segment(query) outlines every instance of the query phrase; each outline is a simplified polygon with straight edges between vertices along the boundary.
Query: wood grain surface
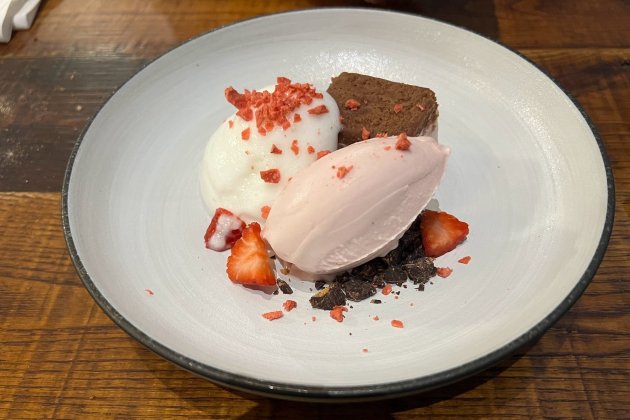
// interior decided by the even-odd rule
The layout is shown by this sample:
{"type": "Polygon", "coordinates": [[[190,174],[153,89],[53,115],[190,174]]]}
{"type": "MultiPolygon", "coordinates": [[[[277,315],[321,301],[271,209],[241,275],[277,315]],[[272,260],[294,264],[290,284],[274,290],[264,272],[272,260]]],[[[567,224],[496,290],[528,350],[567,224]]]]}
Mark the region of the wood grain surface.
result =
{"type": "Polygon", "coordinates": [[[443,2],[438,0],[416,1],[294,1],[44,0],[32,30],[17,32],[9,44],[0,46],[0,418],[297,418],[366,418],[463,417],[508,418],[517,417],[630,418],[630,2],[622,0],[560,1],[512,0],[443,2]],[[116,327],[94,302],[83,287],[68,256],[60,224],[60,190],[67,159],[77,137],[90,118],[118,86],[149,61],[187,39],[230,22],[267,13],[304,8],[342,5],[374,7],[388,7],[432,17],[470,29],[515,48],[553,76],[586,109],[607,148],[613,168],[617,198],[614,229],[607,253],[589,288],[572,309],[540,339],[499,365],[467,380],[427,393],[399,399],[362,404],[330,405],[279,401],[225,389],[182,370],[150,352],[116,327]]]}

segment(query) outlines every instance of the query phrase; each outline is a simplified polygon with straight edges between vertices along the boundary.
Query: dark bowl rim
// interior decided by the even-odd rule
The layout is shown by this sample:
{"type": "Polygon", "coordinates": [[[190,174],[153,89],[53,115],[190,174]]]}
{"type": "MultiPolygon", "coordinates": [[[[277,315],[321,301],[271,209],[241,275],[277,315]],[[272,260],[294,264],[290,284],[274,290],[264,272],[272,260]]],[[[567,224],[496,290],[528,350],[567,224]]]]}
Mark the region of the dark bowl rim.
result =
{"type": "Polygon", "coordinates": [[[197,375],[228,387],[263,396],[303,401],[344,402],[393,398],[438,388],[474,375],[496,364],[527,344],[538,338],[567,312],[583,293],[595,274],[605,254],[611,234],[614,220],[615,194],[613,172],[604,144],[593,123],[576,99],[542,68],[519,52],[498,41],[465,28],[435,19],[405,12],[357,7],[330,7],[305,9],[261,15],[231,23],[211,30],[190,38],[144,64],[137,72],[115,90],[92,116],[76,141],[68,161],[63,181],[61,206],[62,222],[65,240],[73,263],[85,287],[102,310],[121,328],[139,342],[160,356],[197,375]],[[500,46],[523,59],[543,74],[568,97],[587,123],[598,145],[604,164],[607,181],[607,212],[601,236],[593,257],[577,284],[559,305],[530,330],[503,346],[486,355],[454,368],[419,378],[382,384],[354,386],[319,386],[292,384],[269,381],[232,373],[198,362],[179,353],[152,339],[120,314],[101,294],[84,267],[73,240],[70,228],[68,208],[68,190],[75,159],[84,138],[96,117],[117,92],[145,68],[172,51],[196,39],[245,22],[264,19],[271,16],[330,12],[377,13],[387,15],[405,15],[436,22],[474,34],[500,46]]]}

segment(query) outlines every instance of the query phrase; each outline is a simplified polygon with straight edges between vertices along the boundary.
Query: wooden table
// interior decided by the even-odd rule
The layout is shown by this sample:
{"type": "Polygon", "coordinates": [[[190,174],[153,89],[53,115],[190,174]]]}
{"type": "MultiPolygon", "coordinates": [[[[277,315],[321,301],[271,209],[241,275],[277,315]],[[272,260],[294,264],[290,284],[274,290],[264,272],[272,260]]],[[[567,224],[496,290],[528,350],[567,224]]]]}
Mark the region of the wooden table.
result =
{"type": "MultiPolygon", "coordinates": [[[[437,0],[418,1],[413,11],[471,29],[513,47],[545,69],[584,106],[602,136],[613,166],[617,195],[615,224],[607,254],[588,290],[569,312],[536,343],[496,367],[460,383],[421,395],[360,405],[325,405],[278,401],[231,391],[199,378],[159,358],[122,332],[96,305],[81,284],[68,255],[60,224],[60,191],[67,158],[82,128],[114,90],[147,62],[190,37],[237,20],[271,12],[319,6],[368,4],[358,1],[287,1],[45,0],[32,30],[15,34],[9,45],[0,45],[0,418],[162,417],[260,417],[264,418],[350,416],[404,417],[433,416],[630,418],[630,121],[630,2],[619,0],[582,1],[486,0],[447,3],[437,0]]],[[[390,2],[390,6],[404,7],[404,3],[390,2]]]]}

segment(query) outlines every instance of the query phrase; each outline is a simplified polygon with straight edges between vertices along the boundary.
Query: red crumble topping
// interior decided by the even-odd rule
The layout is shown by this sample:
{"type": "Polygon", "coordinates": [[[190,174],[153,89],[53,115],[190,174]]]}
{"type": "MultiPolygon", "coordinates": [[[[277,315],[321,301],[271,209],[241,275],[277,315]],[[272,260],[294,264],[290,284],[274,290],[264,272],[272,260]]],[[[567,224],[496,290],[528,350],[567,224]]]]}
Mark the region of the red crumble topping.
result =
{"type": "Polygon", "coordinates": [[[441,268],[437,268],[436,272],[439,277],[445,278],[450,276],[453,271],[451,268],[447,267],[439,267],[441,268]]]}
{"type": "Polygon", "coordinates": [[[416,103],[416,107],[417,107],[421,110],[419,111],[424,111],[425,109],[425,108],[422,104],[418,103],[417,105],[416,103]]]}
{"type": "Polygon", "coordinates": [[[296,123],[300,122],[302,120],[300,114],[296,113],[297,114],[294,114],[293,122],[296,123]]]}
{"type": "Polygon", "coordinates": [[[278,169],[268,169],[270,170],[260,171],[260,174],[261,178],[264,182],[271,183],[277,183],[279,182],[281,177],[280,172],[278,169]]]}
{"type": "Polygon", "coordinates": [[[471,260],[471,256],[466,256],[458,260],[459,263],[464,264],[468,264],[471,260]]]}
{"type": "Polygon", "coordinates": [[[357,101],[357,100],[350,98],[345,103],[345,108],[349,109],[350,110],[357,110],[359,107],[360,109],[360,102],[357,101]]]}
{"type": "Polygon", "coordinates": [[[373,319],[373,320],[378,321],[380,318],[378,316],[374,316],[373,319]]]}
{"type": "Polygon", "coordinates": [[[392,327],[399,328],[404,328],[404,325],[402,321],[398,320],[392,320],[391,323],[392,327]]]}
{"type": "Polygon", "coordinates": [[[317,316],[312,316],[311,319],[314,323],[315,322],[317,318],[315,317],[317,316]]]}
{"type": "Polygon", "coordinates": [[[261,216],[265,221],[268,217],[269,213],[271,209],[271,207],[269,206],[262,206],[261,209],[261,216]]]}
{"type": "Polygon", "coordinates": [[[403,106],[402,105],[397,103],[393,107],[393,111],[397,114],[401,112],[403,108],[403,106]]]}
{"type": "Polygon", "coordinates": [[[283,315],[282,311],[270,311],[272,312],[263,313],[262,316],[267,319],[270,320],[274,320],[282,317],[283,315]]]}
{"type": "Polygon", "coordinates": [[[367,353],[368,351],[368,349],[367,348],[363,348],[362,351],[362,352],[367,353]]]}
{"type": "Polygon", "coordinates": [[[272,144],[272,147],[270,153],[275,154],[282,154],[283,152],[282,150],[278,148],[275,144],[272,144]]]}
{"type": "Polygon", "coordinates": [[[315,150],[313,146],[312,145],[308,145],[307,150],[308,154],[312,154],[315,153],[315,150]]]}
{"type": "Polygon", "coordinates": [[[326,113],[328,113],[328,108],[324,105],[319,105],[319,106],[312,108],[307,111],[309,114],[316,115],[320,115],[326,113]]]}
{"type": "Polygon", "coordinates": [[[316,153],[318,154],[316,155],[317,159],[317,160],[331,153],[330,151],[326,150],[322,150],[316,153]]]}
{"type": "Polygon", "coordinates": [[[407,150],[411,147],[411,143],[408,139],[407,135],[403,131],[398,137],[396,143],[396,149],[399,150],[407,150]]]}
{"type": "Polygon", "coordinates": [[[378,133],[376,134],[376,138],[383,138],[388,137],[388,133],[384,132],[386,133],[378,133]]]}
{"type": "Polygon", "coordinates": [[[347,308],[344,306],[335,306],[330,312],[330,317],[334,319],[339,322],[343,322],[344,317],[343,312],[347,311],[347,308]]]}
{"type": "Polygon", "coordinates": [[[290,312],[293,309],[297,307],[297,302],[296,302],[293,300],[287,300],[283,303],[283,307],[286,312],[290,312]]]}
{"type": "Polygon", "coordinates": [[[308,84],[293,83],[285,77],[278,77],[276,86],[273,92],[266,91],[246,90],[241,94],[231,86],[225,89],[226,100],[238,109],[236,115],[248,122],[255,119],[257,129],[261,134],[271,131],[276,125],[286,130],[291,125],[286,117],[301,105],[310,105],[314,99],[323,99],[323,94],[319,93],[312,85],[308,84]]]}
{"type": "Polygon", "coordinates": [[[247,128],[241,132],[241,138],[244,140],[248,140],[250,137],[250,129],[249,127],[247,128]]]}
{"type": "Polygon", "coordinates": [[[382,292],[383,295],[388,295],[392,292],[392,288],[391,284],[388,284],[383,287],[382,292]]]}
{"type": "Polygon", "coordinates": [[[352,170],[353,166],[340,166],[337,170],[337,175],[336,173],[337,178],[342,179],[352,170]]]}
{"type": "Polygon", "coordinates": [[[229,128],[233,128],[234,122],[232,120],[228,120],[228,124],[229,128]]]}
{"type": "Polygon", "coordinates": [[[362,127],[362,132],[361,134],[362,140],[367,140],[369,138],[370,134],[370,132],[364,127],[362,127]]]}
{"type": "Polygon", "coordinates": [[[299,153],[299,146],[298,141],[299,140],[295,139],[293,141],[292,139],[291,147],[290,147],[292,152],[296,155],[300,154],[299,153]]]}

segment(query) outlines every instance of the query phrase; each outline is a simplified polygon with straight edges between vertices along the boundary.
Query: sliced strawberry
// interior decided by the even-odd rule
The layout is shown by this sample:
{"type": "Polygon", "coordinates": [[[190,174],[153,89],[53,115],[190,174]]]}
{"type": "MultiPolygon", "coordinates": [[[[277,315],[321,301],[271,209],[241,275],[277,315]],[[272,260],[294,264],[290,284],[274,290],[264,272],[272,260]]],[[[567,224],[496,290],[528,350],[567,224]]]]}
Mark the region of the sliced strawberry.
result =
{"type": "Polygon", "coordinates": [[[468,224],[459,220],[453,216],[445,212],[439,212],[427,210],[422,213],[420,227],[423,245],[426,255],[430,257],[438,257],[452,250],[466,239],[469,232],[468,224]]]}
{"type": "Polygon", "coordinates": [[[297,302],[293,300],[287,300],[283,303],[283,307],[286,312],[289,312],[293,309],[297,307],[297,302]]]}
{"type": "Polygon", "coordinates": [[[275,285],[276,281],[267,252],[265,244],[260,235],[261,228],[258,223],[253,222],[243,230],[241,238],[235,243],[227,260],[227,273],[230,280],[235,283],[250,285],[275,285]]]}
{"type": "Polygon", "coordinates": [[[272,312],[267,312],[262,314],[263,317],[271,321],[277,319],[284,317],[282,311],[270,311],[272,312]]]}
{"type": "Polygon", "coordinates": [[[238,239],[241,238],[242,232],[245,227],[245,223],[235,215],[229,211],[223,208],[218,208],[215,213],[207,230],[204,236],[204,240],[206,248],[220,252],[231,248],[238,239]]]}

